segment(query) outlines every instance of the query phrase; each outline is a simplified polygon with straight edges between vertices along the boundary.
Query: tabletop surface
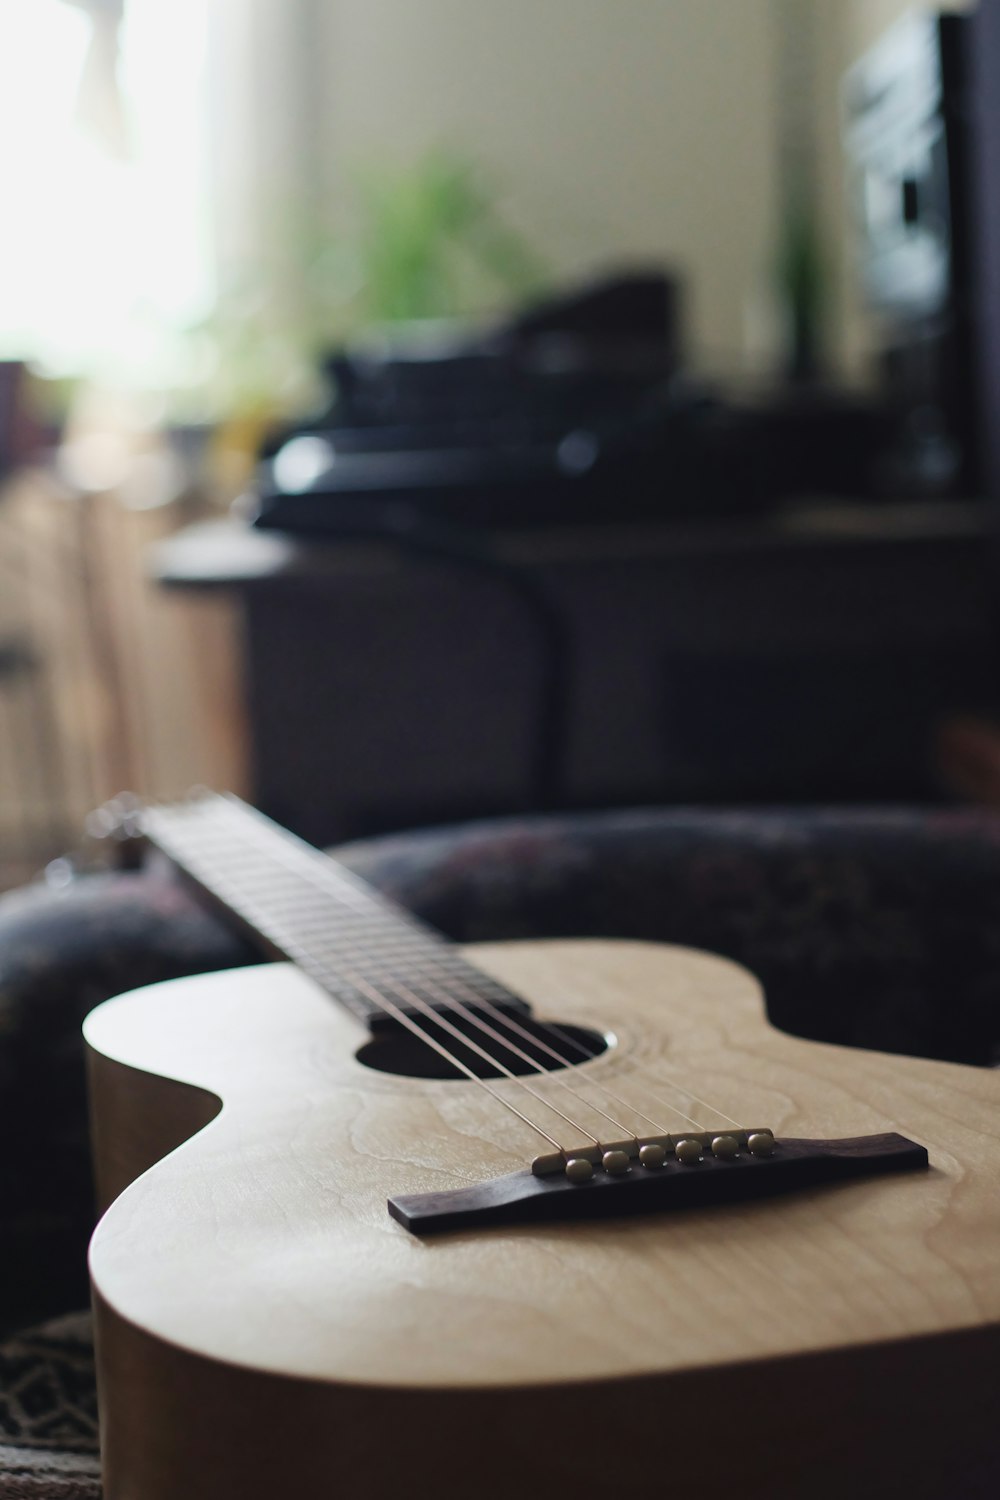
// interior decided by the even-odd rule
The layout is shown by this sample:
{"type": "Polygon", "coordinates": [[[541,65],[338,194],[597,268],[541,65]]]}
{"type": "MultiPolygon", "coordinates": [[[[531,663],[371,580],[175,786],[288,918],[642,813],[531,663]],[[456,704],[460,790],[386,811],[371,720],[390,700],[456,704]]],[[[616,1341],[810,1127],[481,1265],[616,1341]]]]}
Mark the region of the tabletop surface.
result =
{"type": "MultiPolygon", "coordinates": [[[[891,503],[825,500],[804,502],[755,517],[662,520],[658,522],[491,532],[492,554],[504,564],[552,567],[586,564],[748,553],[894,547],[914,548],[979,542],[989,534],[990,510],[980,501],[891,503]]],[[[285,577],[367,575],[395,570],[401,556],[396,545],[374,539],[304,535],[257,529],[240,518],[193,524],[154,546],[150,558],[151,575],[162,584],[188,587],[249,586],[285,577]]]]}

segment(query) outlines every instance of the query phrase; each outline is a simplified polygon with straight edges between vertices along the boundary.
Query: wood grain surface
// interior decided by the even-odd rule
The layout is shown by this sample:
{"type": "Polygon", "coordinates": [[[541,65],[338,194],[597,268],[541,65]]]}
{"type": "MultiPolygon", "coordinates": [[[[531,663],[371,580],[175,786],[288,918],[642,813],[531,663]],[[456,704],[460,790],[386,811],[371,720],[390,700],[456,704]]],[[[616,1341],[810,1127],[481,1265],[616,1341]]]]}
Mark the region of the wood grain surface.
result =
{"type": "Polygon", "coordinates": [[[507,1495],[533,1471],[546,1495],[662,1494],[668,1456],[672,1493],[689,1497],[907,1494],[907,1498],[994,1495],[1000,1447],[988,1409],[1000,1362],[1000,1076],[990,1072],[803,1042],[768,1027],[757,982],[740,968],[710,955],[630,942],[514,943],[466,950],[476,963],[531,1000],[539,1016],[597,1027],[613,1036],[608,1052],[573,1071],[583,1091],[602,1084],[648,1108],[655,1092],[710,1126],[716,1121],[693,1097],[782,1135],[839,1137],[896,1130],[929,1148],[931,1171],[813,1190],[793,1198],[630,1220],[454,1233],[423,1243],[389,1219],[387,1196],[459,1186],[524,1167],[538,1146],[533,1134],[471,1083],[421,1081],[372,1073],[353,1058],[366,1033],[297,971],[282,965],[172,982],[106,1003],[87,1020],[99,1169],[108,1197],[217,1109],[206,1093],[156,1080],[156,1108],[148,1102],[149,1071],[193,1085],[225,1102],[211,1123],[121,1193],[98,1226],[90,1254],[98,1314],[108,1500],[343,1493],[317,1479],[347,1465],[350,1494],[382,1500],[426,1461],[436,1496],[507,1495]],[[505,1435],[495,1452],[475,1457],[496,1430],[505,1435]],[[423,1454],[403,1451],[422,1431],[423,1454]]]}

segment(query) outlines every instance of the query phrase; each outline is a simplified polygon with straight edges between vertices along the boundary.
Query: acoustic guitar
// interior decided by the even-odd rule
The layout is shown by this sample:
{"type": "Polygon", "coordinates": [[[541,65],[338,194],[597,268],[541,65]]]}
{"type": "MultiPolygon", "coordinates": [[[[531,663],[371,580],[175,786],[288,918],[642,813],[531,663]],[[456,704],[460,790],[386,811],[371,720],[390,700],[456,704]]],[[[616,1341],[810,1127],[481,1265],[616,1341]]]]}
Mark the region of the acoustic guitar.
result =
{"type": "Polygon", "coordinates": [[[629,941],[514,942],[456,949],[328,858],[229,797],[144,812],[142,832],[281,962],[156,985],[104,1003],[86,1021],[97,1177],[105,1209],[91,1246],[107,1500],[387,1500],[407,1494],[453,1500],[679,1497],[688,1500],[839,1500],[849,1497],[961,1500],[1000,1494],[1000,1077],[990,1071],[809,1043],[770,1028],[757,982],[743,968],[706,953],[629,941]]]}

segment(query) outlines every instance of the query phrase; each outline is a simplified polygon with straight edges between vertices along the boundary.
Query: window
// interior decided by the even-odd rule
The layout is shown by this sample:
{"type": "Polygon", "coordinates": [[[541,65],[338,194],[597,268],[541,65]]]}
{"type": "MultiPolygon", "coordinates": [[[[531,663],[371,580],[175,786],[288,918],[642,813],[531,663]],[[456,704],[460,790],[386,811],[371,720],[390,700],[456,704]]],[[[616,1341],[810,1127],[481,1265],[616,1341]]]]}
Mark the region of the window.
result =
{"type": "Polygon", "coordinates": [[[113,6],[93,0],[0,0],[0,357],[32,359],[50,374],[88,373],[160,384],[172,382],[179,357],[178,332],[204,312],[211,296],[206,149],[205,0],[126,0],[115,69],[113,6]]]}

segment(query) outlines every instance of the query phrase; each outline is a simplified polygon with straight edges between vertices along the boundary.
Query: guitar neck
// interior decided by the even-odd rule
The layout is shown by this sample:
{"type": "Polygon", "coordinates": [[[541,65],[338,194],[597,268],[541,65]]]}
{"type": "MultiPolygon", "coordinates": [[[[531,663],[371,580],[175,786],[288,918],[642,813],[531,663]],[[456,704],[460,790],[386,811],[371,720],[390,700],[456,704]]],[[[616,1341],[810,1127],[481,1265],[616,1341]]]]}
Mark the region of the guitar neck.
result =
{"type": "Polygon", "coordinates": [[[525,1003],[468,963],[453,945],[325,854],[301,840],[235,797],[207,794],[184,804],[146,809],[142,816],[143,833],[178,869],[232,919],[270,956],[292,961],[372,1030],[390,1023],[393,1009],[413,1013],[429,1004],[437,1010],[451,1007],[457,984],[470,1000],[525,1013],[525,1003]]]}

